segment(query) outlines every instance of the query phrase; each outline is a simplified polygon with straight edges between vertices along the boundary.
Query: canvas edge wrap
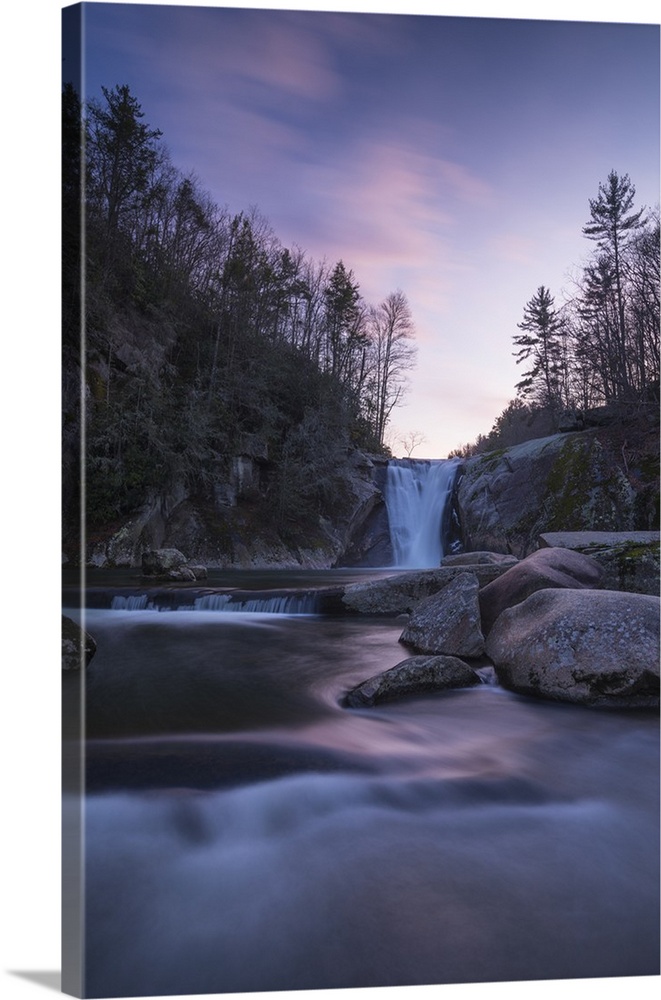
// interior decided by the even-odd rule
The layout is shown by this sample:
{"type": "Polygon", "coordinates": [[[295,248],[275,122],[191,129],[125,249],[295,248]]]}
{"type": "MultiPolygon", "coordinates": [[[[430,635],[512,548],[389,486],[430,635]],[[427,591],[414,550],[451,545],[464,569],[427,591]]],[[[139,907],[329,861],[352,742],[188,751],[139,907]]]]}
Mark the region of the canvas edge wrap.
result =
{"type": "MultiPolygon", "coordinates": [[[[62,671],[62,787],[61,822],[62,841],[61,870],[61,950],[62,970],[61,989],[63,993],[79,997],[85,996],[84,976],[84,721],[85,656],[84,620],[82,616],[82,627],[77,638],[77,650],[62,671]]],[[[78,194],[80,210],[76,219],[65,220],[66,206],[62,200],[62,236],[68,222],[68,236],[77,259],[77,279],[81,305],[72,314],[78,318],[72,324],[76,329],[62,332],[62,350],[67,351],[67,343],[78,341],[78,384],[75,388],[75,440],[72,446],[78,450],[80,472],[78,486],[80,501],[79,527],[81,536],[80,561],[80,594],[84,592],[84,428],[84,275],[83,271],[84,227],[83,189],[80,182],[78,194]]],[[[63,87],[65,78],[70,80],[82,100],[82,50],[84,13],[82,3],[61,9],[63,87]]],[[[71,496],[63,496],[63,528],[67,517],[67,504],[71,504],[71,496]]],[[[63,634],[74,623],[62,616],[63,634]]],[[[63,144],[63,184],[67,179],[63,144]]],[[[82,131],[79,135],[81,161],[83,153],[82,131]]],[[[63,420],[63,453],[64,457],[64,424],[63,420]]],[[[65,647],[63,642],[63,669],[65,647]]]]}

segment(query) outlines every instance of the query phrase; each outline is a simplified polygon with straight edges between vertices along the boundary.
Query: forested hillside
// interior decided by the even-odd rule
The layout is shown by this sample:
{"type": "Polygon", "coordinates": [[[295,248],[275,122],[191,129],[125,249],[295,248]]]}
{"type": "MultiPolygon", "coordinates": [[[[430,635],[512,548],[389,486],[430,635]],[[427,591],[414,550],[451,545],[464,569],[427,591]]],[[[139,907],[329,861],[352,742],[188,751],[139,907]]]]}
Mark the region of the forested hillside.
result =
{"type": "Polygon", "coordinates": [[[139,102],[126,86],[115,86],[84,106],[69,85],[63,93],[63,226],[64,476],[65,545],[74,550],[78,533],[82,383],[87,531],[90,538],[107,535],[154,497],[192,496],[211,510],[236,501],[222,492],[238,455],[252,460],[251,481],[242,491],[264,500],[260,513],[280,535],[294,534],[341,507],[347,466],[353,448],[385,454],[384,437],[390,413],[406,389],[406,373],[414,363],[413,322],[405,294],[397,289],[374,307],[363,301],[355,275],[344,262],[313,261],[299,246],[285,247],[255,207],[234,214],[214,203],[194,176],[184,176],[171,161],[160,131],[146,122],[139,102]]]}

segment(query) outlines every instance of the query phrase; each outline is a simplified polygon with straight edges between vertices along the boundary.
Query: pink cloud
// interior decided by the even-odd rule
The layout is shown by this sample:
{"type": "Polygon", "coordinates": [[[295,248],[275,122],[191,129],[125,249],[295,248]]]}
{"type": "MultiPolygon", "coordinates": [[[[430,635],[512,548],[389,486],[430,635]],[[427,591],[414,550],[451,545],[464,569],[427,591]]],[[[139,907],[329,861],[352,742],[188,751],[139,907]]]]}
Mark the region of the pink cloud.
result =
{"type": "Polygon", "coordinates": [[[489,187],[463,167],[396,140],[365,139],[343,160],[307,168],[303,174],[309,203],[317,205],[317,220],[313,240],[322,253],[331,258],[341,257],[354,270],[367,300],[376,301],[398,286],[404,288],[415,313],[420,339],[437,336],[427,325],[427,318],[446,312],[455,282],[473,269],[472,262],[450,242],[454,232],[461,223],[462,202],[489,198],[489,187]]]}

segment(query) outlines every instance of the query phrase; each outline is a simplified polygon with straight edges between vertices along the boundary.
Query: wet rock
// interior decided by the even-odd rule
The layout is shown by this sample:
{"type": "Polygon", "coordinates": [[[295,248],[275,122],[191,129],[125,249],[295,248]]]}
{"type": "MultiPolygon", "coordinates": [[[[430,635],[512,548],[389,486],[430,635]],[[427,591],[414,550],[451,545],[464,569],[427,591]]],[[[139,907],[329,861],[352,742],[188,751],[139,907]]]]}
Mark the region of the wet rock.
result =
{"type": "Polygon", "coordinates": [[[659,599],[651,596],[610,591],[547,589],[538,591],[521,603],[502,612],[487,639],[487,654],[494,664],[500,684],[522,694],[588,705],[623,707],[656,707],[659,702],[659,599]]]}
{"type": "Polygon", "coordinates": [[[61,629],[62,651],[62,669],[66,671],[75,670],[86,668],[96,651],[96,643],[93,637],[67,616],[63,615],[61,629]]]}
{"type": "Polygon", "coordinates": [[[203,580],[208,578],[208,572],[206,567],[202,565],[189,565],[188,568],[193,574],[194,579],[199,580],[203,580]]]}
{"type": "Polygon", "coordinates": [[[400,637],[400,642],[422,653],[448,655],[472,658],[480,657],[484,651],[484,638],[481,629],[478,595],[479,583],[476,574],[465,572],[457,576],[438,593],[422,601],[414,607],[407,625],[400,637]]]}
{"type": "Polygon", "coordinates": [[[602,584],[604,571],[598,562],[586,555],[563,548],[544,548],[538,550],[519,562],[496,579],[482,588],[479,595],[482,629],[486,637],[500,614],[508,608],[520,603],[536,591],[551,588],[598,589],[602,584]]]}
{"type": "Polygon", "coordinates": [[[173,573],[181,569],[187,562],[186,556],[179,550],[175,548],[162,548],[143,551],[141,563],[143,576],[169,576],[173,573]]]}
{"type": "MultiPolygon", "coordinates": [[[[342,598],[342,605],[345,611],[356,612],[367,614],[385,614],[392,615],[407,614],[424,599],[439,592],[457,577],[466,573],[466,568],[462,566],[446,566],[437,569],[400,573],[380,579],[346,586],[342,598]]],[[[480,584],[486,584],[506,570],[506,564],[471,566],[471,573],[478,579],[480,584]]]]}
{"type": "Polygon", "coordinates": [[[518,558],[510,554],[486,551],[472,551],[448,555],[444,557],[441,563],[442,567],[470,566],[497,565],[504,570],[518,563],[518,558]]]}
{"type": "Polygon", "coordinates": [[[379,703],[396,700],[400,698],[474,685],[482,682],[477,673],[461,660],[454,656],[414,656],[402,661],[392,668],[365,681],[346,695],[344,704],[348,707],[358,708],[372,706],[379,703]]]}

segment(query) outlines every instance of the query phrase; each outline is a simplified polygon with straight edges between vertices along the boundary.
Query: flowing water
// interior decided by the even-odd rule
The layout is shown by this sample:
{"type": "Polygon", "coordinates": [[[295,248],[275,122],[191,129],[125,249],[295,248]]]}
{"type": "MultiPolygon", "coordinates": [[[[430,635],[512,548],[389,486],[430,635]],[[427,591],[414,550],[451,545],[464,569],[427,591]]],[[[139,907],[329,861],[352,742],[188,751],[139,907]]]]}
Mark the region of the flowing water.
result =
{"type": "MultiPolygon", "coordinates": [[[[332,571],[326,572],[214,572],[204,586],[146,586],[123,571],[90,573],[84,602],[75,588],[65,591],[65,613],[82,622],[98,643],[86,675],[85,918],[86,995],[95,997],[264,991],[651,975],[659,974],[658,771],[658,716],[652,712],[603,711],[528,699],[489,684],[357,710],[342,707],[346,691],[411,655],[398,641],[404,624],[396,619],[320,614],[314,592],[391,571],[332,571]]],[[[426,519],[424,479],[435,480],[434,503],[452,487],[447,463],[398,463],[389,505],[399,565],[438,565],[442,554],[440,506],[426,519]],[[400,514],[406,508],[414,521],[427,520],[427,551],[400,514]]],[[[76,697],[76,678],[65,676],[64,705],[76,697]]]]}
{"type": "Polygon", "coordinates": [[[655,713],[606,712],[534,701],[488,685],[358,710],[340,707],[347,690],[409,655],[399,643],[401,621],[204,610],[156,610],[103,607],[87,609],[83,620],[99,646],[87,672],[86,923],[87,992],[90,996],[259,991],[539,979],[648,975],[658,973],[658,728],[655,713]]]}
{"type": "Polygon", "coordinates": [[[455,460],[423,460],[399,459],[388,462],[385,495],[395,567],[408,568],[422,568],[439,567],[444,553],[443,520],[459,465],[455,460]]]}

